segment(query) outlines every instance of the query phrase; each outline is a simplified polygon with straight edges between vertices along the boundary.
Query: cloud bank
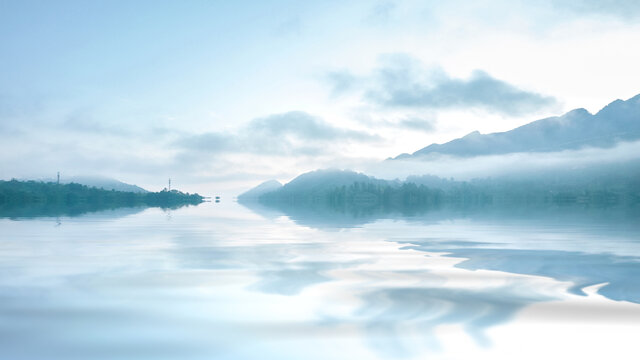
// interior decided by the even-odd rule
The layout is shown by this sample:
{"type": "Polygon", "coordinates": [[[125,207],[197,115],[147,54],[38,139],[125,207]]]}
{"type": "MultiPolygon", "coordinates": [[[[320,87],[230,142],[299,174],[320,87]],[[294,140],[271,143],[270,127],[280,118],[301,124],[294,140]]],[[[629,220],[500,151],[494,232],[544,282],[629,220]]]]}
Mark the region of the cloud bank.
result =
{"type": "Polygon", "coordinates": [[[575,14],[587,14],[606,15],[613,16],[624,19],[631,19],[640,15],[640,3],[636,0],[582,0],[578,1],[566,0],[552,0],[552,4],[558,9],[571,12],[575,14]]]}
{"type": "Polygon", "coordinates": [[[386,64],[375,69],[372,73],[362,76],[357,76],[346,71],[330,72],[327,77],[331,87],[332,94],[337,95],[352,91],[360,92],[365,102],[385,108],[424,109],[422,110],[481,109],[489,112],[512,116],[532,113],[557,107],[558,103],[555,98],[520,88],[505,81],[493,77],[485,71],[476,70],[467,78],[452,77],[440,68],[426,69],[418,61],[403,55],[388,56],[386,64]]]}
{"type": "Polygon", "coordinates": [[[183,151],[192,151],[208,153],[247,153],[267,155],[317,155],[331,153],[343,145],[353,142],[375,142],[381,140],[378,136],[365,132],[336,127],[319,118],[302,111],[293,111],[255,119],[235,132],[212,132],[195,135],[186,136],[174,142],[174,146],[183,151]]]}
{"type": "Polygon", "coordinates": [[[604,149],[598,148],[587,148],[546,153],[514,153],[499,155],[478,156],[469,158],[465,158],[448,155],[441,155],[433,156],[419,160],[414,159],[406,160],[389,160],[369,165],[359,170],[379,178],[387,179],[404,178],[414,175],[433,175],[446,178],[452,177],[458,180],[469,180],[475,178],[497,177],[504,176],[535,176],[541,173],[553,174],[556,170],[582,169],[604,164],[622,164],[640,160],[640,141],[635,142],[623,142],[613,147],[604,149]]]}

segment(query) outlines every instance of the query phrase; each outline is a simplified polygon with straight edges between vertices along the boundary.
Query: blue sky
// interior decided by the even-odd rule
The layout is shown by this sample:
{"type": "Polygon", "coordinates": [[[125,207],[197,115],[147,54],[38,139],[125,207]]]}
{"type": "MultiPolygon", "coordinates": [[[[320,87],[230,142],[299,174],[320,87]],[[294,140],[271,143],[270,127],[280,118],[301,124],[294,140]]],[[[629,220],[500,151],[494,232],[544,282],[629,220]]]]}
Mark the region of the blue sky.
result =
{"type": "Polygon", "coordinates": [[[0,1],[0,66],[3,70],[0,85],[0,177],[46,177],[58,171],[70,175],[106,175],[152,188],[161,187],[169,175],[187,190],[238,189],[271,178],[286,180],[301,172],[328,166],[358,168],[404,152],[412,152],[433,142],[443,142],[478,129],[484,133],[507,130],[536,119],[583,107],[594,112],[616,98],[626,99],[640,93],[640,47],[640,4],[636,1],[404,1],[320,1],[0,1]]]}

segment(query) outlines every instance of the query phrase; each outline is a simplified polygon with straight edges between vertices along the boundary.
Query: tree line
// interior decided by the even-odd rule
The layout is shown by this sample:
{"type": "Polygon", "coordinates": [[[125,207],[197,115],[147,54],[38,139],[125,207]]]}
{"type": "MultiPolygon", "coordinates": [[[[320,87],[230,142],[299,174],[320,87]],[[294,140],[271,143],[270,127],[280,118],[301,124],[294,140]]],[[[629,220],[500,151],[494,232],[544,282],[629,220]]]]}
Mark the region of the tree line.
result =
{"type": "Polygon", "coordinates": [[[108,190],[83,185],[75,183],[61,184],[51,182],[29,181],[19,181],[14,179],[10,181],[0,181],[0,210],[4,213],[21,213],[21,209],[34,215],[72,214],[113,208],[142,206],[151,207],[174,208],[186,205],[197,205],[205,199],[198,194],[185,193],[175,190],[167,191],[139,193],[108,190]]]}

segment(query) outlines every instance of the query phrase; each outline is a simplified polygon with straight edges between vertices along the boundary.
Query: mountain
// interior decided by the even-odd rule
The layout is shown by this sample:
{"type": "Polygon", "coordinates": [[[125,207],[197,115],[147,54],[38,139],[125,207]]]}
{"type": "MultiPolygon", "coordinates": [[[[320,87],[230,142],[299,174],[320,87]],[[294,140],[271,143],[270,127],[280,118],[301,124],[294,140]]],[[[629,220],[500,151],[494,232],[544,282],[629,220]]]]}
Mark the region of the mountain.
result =
{"type": "Polygon", "coordinates": [[[541,119],[509,131],[497,133],[483,134],[476,131],[465,136],[443,144],[432,144],[411,154],[402,154],[392,159],[414,159],[430,154],[443,154],[466,157],[524,152],[550,152],[589,147],[610,147],[621,141],[631,141],[640,139],[640,94],[625,101],[617,100],[611,103],[594,115],[582,108],[573,110],[561,116],[541,119]]]}
{"type": "Polygon", "coordinates": [[[276,180],[268,180],[249,190],[239,195],[238,198],[240,200],[251,200],[258,199],[262,195],[266,193],[274,191],[280,189],[283,185],[276,180]]]}
{"type": "Polygon", "coordinates": [[[280,191],[282,193],[291,193],[302,190],[316,192],[341,186],[350,185],[356,182],[377,183],[386,183],[386,181],[373,178],[361,173],[348,170],[324,169],[305,173],[300,175],[288,183],[284,185],[280,191]]]}
{"type": "Polygon", "coordinates": [[[251,200],[263,200],[268,199],[272,201],[309,201],[319,198],[324,198],[330,192],[338,188],[345,187],[358,183],[363,183],[379,185],[386,185],[393,182],[391,182],[370,177],[364,174],[346,170],[324,169],[302,174],[283,186],[274,181],[270,181],[263,183],[237,197],[240,202],[251,200]]]}
{"type": "MultiPolygon", "coordinates": [[[[480,155],[532,152],[543,161],[557,156],[564,166],[537,168],[527,162],[521,168],[510,167],[499,173],[489,172],[486,176],[462,181],[437,177],[437,173],[416,166],[414,175],[404,180],[384,180],[347,170],[317,170],[300,175],[285,185],[269,187],[263,184],[245,194],[258,194],[255,198],[261,204],[275,208],[286,213],[292,209],[323,207],[362,214],[380,210],[406,213],[443,206],[515,206],[571,204],[585,206],[621,206],[640,207],[640,157],[616,157],[614,162],[598,157],[595,162],[581,163],[572,158],[564,159],[555,152],[586,147],[610,148],[620,142],[640,140],[640,94],[626,101],[616,100],[594,115],[583,109],[573,110],[561,116],[542,119],[506,132],[483,135],[477,132],[444,144],[431,145],[411,155],[405,155],[397,158],[413,158],[438,153],[464,157],[480,155]]],[[[481,161],[462,159],[464,163],[484,166],[481,161]]],[[[628,147],[639,143],[622,145],[614,150],[630,151],[628,147]]]]}
{"type": "Polygon", "coordinates": [[[83,185],[100,189],[120,191],[126,192],[143,193],[147,193],[148,191],[136,185],[128,184],[115,179],[103,177],[77,176],[73,176],[75,177],[63,178],[61,179],[61,183],[65,184],[72,183],[77,183],[83,185]]]}
{"type": "Polygon", "coordinates": [[[329,170],[319,170],[303,174],[278,189],[263,193],[248,204],[259,203],[286,213],[293,211],[299,213],[303,208],[313,212],[322,209],[340,212],[350,211],[357,215],[380,211],[385,212],[394,211],[408,214],[416,212],[446,206],[462,208],[478,206],[492,206],[505,207],[574,205],[599,207],[618,206],[640,209],[640,159],[632,161],[604,163],[584,168],[569,167],[522,177],[506,176],[473,179],[469,181],[461,181],[428,175],[408,177],[405,181],[379,179],[351,171],[329,170]]]}

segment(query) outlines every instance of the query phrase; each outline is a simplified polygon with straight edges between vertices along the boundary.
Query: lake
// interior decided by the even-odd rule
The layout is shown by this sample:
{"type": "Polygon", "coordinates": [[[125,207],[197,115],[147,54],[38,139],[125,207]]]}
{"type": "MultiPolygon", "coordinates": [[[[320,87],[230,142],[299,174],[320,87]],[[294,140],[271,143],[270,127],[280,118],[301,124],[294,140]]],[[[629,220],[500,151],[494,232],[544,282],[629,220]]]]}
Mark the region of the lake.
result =
{"type": "Polygon", "coordinates": [[[171,210],[133,208],[106,211],[73,217],[0,218],[0,359],[484,359],[594,358],[637,359],[640,328],[640,222],[636,212],[623,209],[454,209],[415,214],[334,213],[301,209],[276,210],[259,206],[245,207],[231,200],[171,210]]]}

